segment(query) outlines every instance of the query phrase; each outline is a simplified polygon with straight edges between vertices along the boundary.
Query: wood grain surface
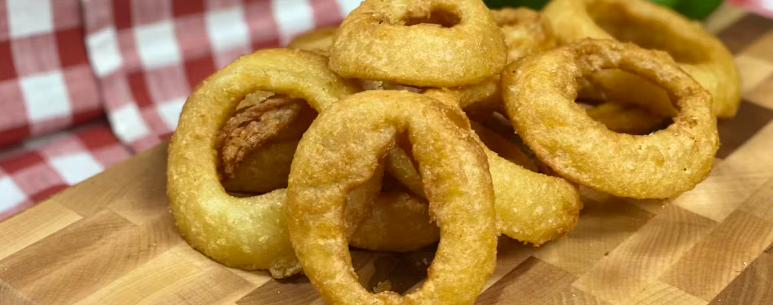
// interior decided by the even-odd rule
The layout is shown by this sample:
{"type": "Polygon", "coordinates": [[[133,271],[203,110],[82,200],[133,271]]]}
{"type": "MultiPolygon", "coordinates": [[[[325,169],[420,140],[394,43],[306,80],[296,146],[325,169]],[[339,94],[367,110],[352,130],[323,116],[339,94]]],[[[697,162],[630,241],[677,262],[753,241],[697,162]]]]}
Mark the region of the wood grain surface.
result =
{"type": "MultiPolygon", "coordinates": [[[[585,206],[578,226],[567,237],[535,249],[504,237],[500,239],[498,266],[477,303],[482,304],[612,304],[728,305],[773,304],[773,106],[773,21],[726,7],[707,24],[734,52],[742,75],[744,100],[737,118],[719,122],[722,143],[712,175],[693,190],[667,202],[623,199],[586,189],[582,190],[585,206]]],[[[166,145],[161,145],[59,194],[49,200],[0,223],[0,305],[173,304],[324,304],[306,277],[297,276],[281,281],[272,280],[266,272],[248,272],[226,268],[193,251],[178,235],[168,210],[165,192],[166,145]]],[[[388,279],[395,291],[404,292],[421,284],[434,253],[431,248],[407,254],[377,253],[353,250],[353,264],[362,284],[369,289],[388,279]]]]}

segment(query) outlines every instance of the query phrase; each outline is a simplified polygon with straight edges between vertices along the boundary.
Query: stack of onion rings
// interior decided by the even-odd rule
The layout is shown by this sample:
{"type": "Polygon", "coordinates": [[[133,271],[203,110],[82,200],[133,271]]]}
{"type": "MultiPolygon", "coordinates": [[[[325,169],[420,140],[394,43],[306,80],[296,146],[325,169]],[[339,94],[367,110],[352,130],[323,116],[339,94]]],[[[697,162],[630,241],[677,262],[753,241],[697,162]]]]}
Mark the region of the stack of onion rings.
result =
{"type": "MultiPolygon", "coordinates": [[[[328,70],[324,58],[311,53],[282,49],[260,51],[243,57],[214,74],[195,90],[186,103],[176,132],[169,147],[168,190],[171,210],[181,234],[189,244],[209,257],[228,266],[249,270],[268,269],[277,278],[290,276],[301,270],[289,241],[285,223],[285,190],[281,189],[254,197],[238,198],[228,195],[220,184],[217,149],[220,130],[243,97],[257,90],[273,92],[303,99],[317,109],[324,109],[341,98],[353,93],[356,89],[328,70]]],[[[377,196],[380,189],[380,176],[350,192],[347,207],[347,236],[352,236],[362,223],[378,219],[367,217],[372,213],[366,208],[377,196]]],[[[435,242],[432,237],[420,236],[411,241],[415,245],[435,242]]],[[[400,209],[402,201],[395,201],[398,206],[380,205],[373,208],[400,209]]],[[[406,206],[406,210],[415,210],[415,204],[406,206]]],[[[368,226],[386,227],[378,224],[368,224],[368,226]]],[[[373,247],[387,248],[380,244],[373,247]]]]}
{"type": "Polygon", "coordinates": [[[192,247],[222,264],[247,270],[266,269],[277,279],[304,271],[328,303],[336,304],[473,303],[494,267],[497,235],[501,234],[538,246],[563,236],[576,225],[582,205],[577,184],[630,198],[668,198],[690,189],[708,175],[718,144],[715,116],[732,116],[737,106],[737,73],[723,45],[697,27],[687,28],[672,12],[638,0],[553,0],[544,13],[526,9],[488,10],[480,0],[366,0],[337,27],[320,28],[295,38],[286,49],[265,50],[246,55],[211,76],[195,89],[186,103],[169,150],[168,189],[171,210],[182,236],[192,247]],[[379,285],[372,294],[359,284],[351,267],[350,246],[377,251],[413,251],[439,241],[438,250],[423,287],[404,296],[388,291],[388,285],[379,285]],[[653,51],[609,39],[613,37],[670,52],[653,51]],[[665,35],[642,35],[642,25],[665,35]],[[562,12],[563,8],[576,6],[577,12],[562,12]],[[587,40],[583,37],[600,37],[606,40],[587,40]],[[672,121],[663,131],[654,130],[672,121]]]}

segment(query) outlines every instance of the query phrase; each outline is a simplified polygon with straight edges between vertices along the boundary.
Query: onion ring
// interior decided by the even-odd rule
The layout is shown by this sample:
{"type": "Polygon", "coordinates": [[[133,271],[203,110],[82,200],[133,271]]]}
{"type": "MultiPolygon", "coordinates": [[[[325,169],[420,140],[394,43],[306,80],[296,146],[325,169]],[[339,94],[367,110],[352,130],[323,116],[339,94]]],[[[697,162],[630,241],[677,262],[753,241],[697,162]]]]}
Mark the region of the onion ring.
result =
{"type": "Polygon", "coordinates": [[[343,77],[376,80],[383,80],[411,86],[442,87],[453,87],[480,82],[500,72],[506,63],[506,51],[502,36],[485,4],[479,0],[399,0],[395,1],[365,0],[345,18],[337,33],[330,51],[330,68],[343,77]],[[426,22],[416,22],[418,18],[427,18],[426,22]]]}
{"type": "Polygon", "coordinates": [[[669,198],[691,189],[709,174],[718,145],[716,120],[711,113],[711,95],[681,69],[663,52],[646,50],[631,44],[607,40],[583,40],[510,65],[503,73],[504,98],[508,114],[518,133],[540,159],[561,175],[573,181],[617,196],[644,199],[669,198]],[[681,110],[669,127],[646,136],[638,136],[614,133],[588,116],[581,106],[575,103],[580,79],[596,71],[617,68],[633,73],[660,85],[674,98],[676,107],[681,110]]]}
{"type": "Polygon", "coordinates": [[[291,40],[287,47],[293,49],[308,51],[325,57],[329,56],[329,49],[333,42],[334,37],[338,27],[332,26],[325,27],[321,27],[298,36],[291,40]]]}
{"type": "MultiPolygon", "coordinates": [[[[195,89],[186,102],[176,131],[169,147],[169,163],[167,177],[170,207],[180,233],[189,244],[209,257],[227,266],[250,270],[257,269],[268,269],[274,277],[283,278],[301,270],[290,243],[285,224],[284,189],[249,198],[236,198],[227,194],[220,183],[218,172],[217,135],[240,101],[247,95],[255,91],[267,91],[303,99],[316,109],[321,110],[358,90],[327,69],[326,58],[311,53],[284,49],[259,51],[242,57],[211,76],[195,89]]],[[[349,237],[369,214],[368,204],[374,200],[380,189],[380,179],[375,179],[351,192],[346,212],[349,237]]]]}
{"type": "MultiPolygon", "coordinates": [[[[495,206],[498,232],[520,241],[538,246],[563,236],[576,225],[583,205],[580,200],[578,188],[564,179],[534,172],[504,158],[484,145],[483,146],[487,156],[495,193],[495,206]]],[[[392,149],[387,156],[387,172],[417,195],[424,196],[421,179],[409,154],[412,149],[392,149]]],[[[424,93],[455,108],[456,95],[444,95],[439,91],[424,93]]],[[[500,140],[498,145],[505,145],[506,140],[500,140]]],[[[478,129],[485,129],[481,126],[472,125],[478,129]]],[[[493,137],[492,132],[485,135],[489,137],[493,137]]]]}
{"type": "Polygon", "coordinates": [[[293,246],[307,276],[329,304],[400,304],[404,303],[439,304],[472,304],[482,289],[485,281],[493,272],[496,258],[496,235],[493,203],[494,195],[484,153],[470,132],[463,114],[419,94],[401,91],[367,91],[352,96],[334,105],[320,115],[301,140],[292,167],[288,190],[288,226],[293,246]],[[381,159],[391,148],[398,133],[405,133],[412,144],[414,156],[419,164],[429,199],[431,215],[441,226],[441,240],[423,287],[405,296],[392,292],[371,294],[359,284],[353,271],[344,233],[343,208],[346,192],[371,178],[381,159]]]}
{"type": "Polygon", "coordinates": [[[550,30],[543,25],[542,18],[539,13],[528,8],[504,8],[497,10],[491,10],[494,20],[500,28],[503,34],[508,53],[508,63],[532,54],[543,52],[557,47],[557,42],[550,30]]]}
{"type": "MultiPolygon", "coordinates": [[[[645,48],[665,50],[680,63],[680,67],[713,95],[713,113],[719,117],[726,118],[735,116],[740,103],[740,77],[733,56],[719,40],[686,18],[671,10],[645,0],[554,0],[544,8],[543,13],[547,25],[563,44],[586,38],[607,39],[616,38],[621,41],[636,43],[645,48]]],[[[629,102],[639,105],[660,115],[671,116],[677,114],[666,93],[656,85],[633,75],[614,70],[600,72],[592,77],[593,82],[603,87],[611,101],[629,102]]]]}

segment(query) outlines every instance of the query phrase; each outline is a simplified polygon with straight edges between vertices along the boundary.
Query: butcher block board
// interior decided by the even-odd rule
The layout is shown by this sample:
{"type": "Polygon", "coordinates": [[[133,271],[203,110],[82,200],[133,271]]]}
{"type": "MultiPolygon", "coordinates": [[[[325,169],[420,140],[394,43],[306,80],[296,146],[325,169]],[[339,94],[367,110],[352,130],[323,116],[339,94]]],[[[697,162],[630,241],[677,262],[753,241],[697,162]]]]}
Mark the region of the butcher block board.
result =
{"type": "MultiPolygon", "coordinates": [[[[504,237],[500,239],[497,269],[478,300],[479,304],[652,304],[689,305],[715,304],[773,304],[773,99],[773,21],[727,8],[707,26],[721,37],[735,54],[744,80],[744,100],[737,118],[719,123],[722,144],[711,176],[692,191],[668,202],[627,200],[583,189],[584,206],[578,227],[564,238],[535,249],[504,237]]],[[[165,179],[167,146],[162,144],[0,223],[0,305],[138,304],[322,304],[318,294],[305,277],[299,275],[283,281],[272,280],[265,271],[247,272],[223,267],[190,248],[177,233],[167,207],[165,179]]],[[[369,289],[388,279],[393,290],[403,292],[421,283],[435,251],[430,248],[407,254],[387,254],[353,250],[353,263],[362,283],[369,289]]]]}

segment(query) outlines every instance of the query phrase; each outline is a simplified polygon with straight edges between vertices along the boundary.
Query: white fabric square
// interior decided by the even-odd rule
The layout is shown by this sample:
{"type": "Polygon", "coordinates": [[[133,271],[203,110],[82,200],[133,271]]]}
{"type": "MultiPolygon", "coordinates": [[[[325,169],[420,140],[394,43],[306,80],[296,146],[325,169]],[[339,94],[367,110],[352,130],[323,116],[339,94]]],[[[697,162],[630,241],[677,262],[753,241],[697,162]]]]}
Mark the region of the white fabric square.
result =
{"type": "Polygon", "coordinates": [[[123,59],[118,46],[116,33],[114,27],[108,27],[89,35],[86,40],[89,51],[90,60],[97,76],[104,76],[115,71],[121,67],[123,63],[123,59]]]}
{"type": "Polygon", "coordinates": [[[37,122],[52,118],[69,115],[71,112],[71,105],[66,83],[61,71],[54,72],[24,77],[21,78],[20,83],[28,116],[32,122],[37,122]]]}
{"type": "Polygon", "coordinates": [[[181,111],[186,98],[183,97],[172,101],[165,102],[157,106],[158,111],[161,117],[166,124],[171,130],[175,129],[178,123],[181,111]]]}
{"type": "Polygon", "coordinates": [[[314,19],[313,8],[307,0],[272,0],[272,10],[280,32],[280,43],[284,46],[293,38],[299,34],[310,30],[314,28],[314,19]]]}
{"type": "Polygon", "coordinates": [[[231,49],[235,47],[248,45],[249,39],[249,30],[241,6],[228,9],[215,11],[211,12],[206,15],[206,24],[208,36],[212,44],[214,50],[219,51],[223,51],[231,49]]]}
{"type": "Polygon", "coordinates": [[[761,4],[764,9],[773,11],[773,0],[762,0],[761,4]]]}
{"type": "Polygon", "coordinates": [[[0,213],[1,213],[23,202],[27,198],[23,191],[16,185],[10,177],[7,176],[0,178],[0,194],[2,194],[2,199],[0,199],[0,213]]]}
{"type": "Polygon", "coordinates": [[[61,156],[50,159],[50,163],[60,176],[70,185],[76,184],[102,171],[103,169],[101,165],[89,154],[84,152],[61,156]]]}
{"type": "Polygon", "coordinates": [[[174,24],[170,21],[165,21],[134,28],[134,37],[137,50],[144,68],[149,69],[175,64],[181,62],[181,57],[174,31],[174,24]]]}
{"type": "Polygon", "coordinates": [[[118,108],[111,112],[107,112],[112,128],[115,132],[117,137],[126,143],[131,142],[134,140],[149,134],[149,130],[142,117],[135,103],[133,101],[118,108]]]}
{"type": "Polygon", "coordinates": [[[7,14],[10,36],[16,38],[25,37],[37,34],[46,33],[53,33],[54,29],[51,0],[7,0],[7,14]]]}
{"type": "Polygon", "coordinates": [[[341,16],[346,16],[353,10],[360,5],[363,0],[336,0],[338,4],[340,12],[341,12],[341,16]]]}

